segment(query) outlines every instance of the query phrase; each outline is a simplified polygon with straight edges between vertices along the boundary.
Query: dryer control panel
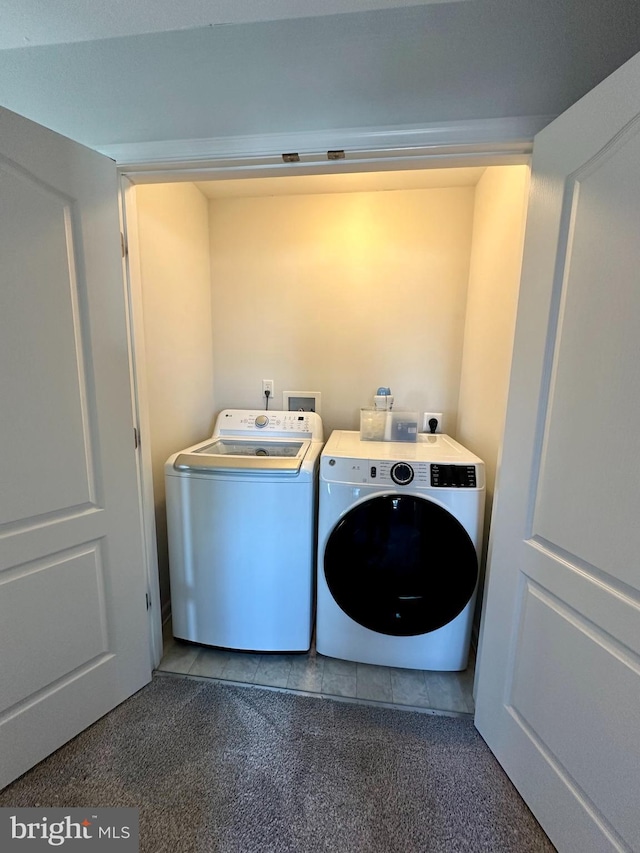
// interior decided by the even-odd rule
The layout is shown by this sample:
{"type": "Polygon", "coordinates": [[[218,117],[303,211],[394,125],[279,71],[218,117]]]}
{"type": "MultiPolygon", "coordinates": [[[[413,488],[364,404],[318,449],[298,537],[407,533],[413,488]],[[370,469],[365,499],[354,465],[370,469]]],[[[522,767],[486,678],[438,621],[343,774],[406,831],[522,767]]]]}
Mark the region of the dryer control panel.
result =
{"type": "Polygon", "coordinates": [[[356,483],[396,487],[406,487],[415,489],[442,488],[469,488],[474,489],[483,487],[482,477],[478,475],[476,465],[470,464],[440,464],[419,461],[369,460],[327,456],[323,456],[321,470],[323,479],[333,482],[356,483]]]}
{"type": "Polygon", "coordinates": [[[382,484],[406,486],[411,485],[424,488],[429,486],[429,464],[425,462],[411,462],[384,460],[369,460],[369,482],[382,484]]]}
{"type": "Polygon", "coordinates": [[[414,483],[420,487],[429,486],[433,488],[477,488],[476,465],[449,464],[389,462],[382,461],[378,463],[370,462],[370,480],[385,483],[391,482],[397,485],[404,486],[414,483]]]}
{"type": "Polygon", "coordinates": [[[477,484],[476,471],[476,465],[436,464],[431,464],[431,487],[459,487],[476,488],[477,484]]]}

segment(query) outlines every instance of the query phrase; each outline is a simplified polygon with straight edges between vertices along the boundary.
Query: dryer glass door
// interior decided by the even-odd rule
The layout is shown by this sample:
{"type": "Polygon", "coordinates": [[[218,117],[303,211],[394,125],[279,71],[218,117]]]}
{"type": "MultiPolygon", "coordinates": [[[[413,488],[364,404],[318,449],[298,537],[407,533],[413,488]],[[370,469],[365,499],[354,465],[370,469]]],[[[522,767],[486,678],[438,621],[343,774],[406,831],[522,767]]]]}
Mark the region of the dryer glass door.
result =
{"type": "Polygon", "coordinates": [[[324,572],[331,594],[344,612],[361,625],[377,632],[397,636],[414,636],[438,629],[459,615],[472,597],[478,579],[478,561],[474,545],[464,528],[447,510],[423,498],[403,495],[383,495],[368,500],[349,511],[338,523],[328,539],[324,557],[324,572]]]}

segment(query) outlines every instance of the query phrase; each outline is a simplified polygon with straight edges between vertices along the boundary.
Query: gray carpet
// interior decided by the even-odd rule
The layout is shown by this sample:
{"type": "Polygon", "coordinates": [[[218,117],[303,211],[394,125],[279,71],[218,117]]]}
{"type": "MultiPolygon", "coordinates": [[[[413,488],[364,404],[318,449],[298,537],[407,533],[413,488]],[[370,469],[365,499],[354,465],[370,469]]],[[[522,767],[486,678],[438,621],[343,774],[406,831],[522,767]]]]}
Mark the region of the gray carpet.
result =
{"type": "Polygon", "coordinates": [[[481,851],[527,853],[554,849],[474,728],[471,720],[352,704],[249,687],[240,687],[185,678],[156,677],[150,685],[0,793],[0,806],[139,806],[142,853],[259,853],[316,853],[322,851],[389,853],[481,851]]]}

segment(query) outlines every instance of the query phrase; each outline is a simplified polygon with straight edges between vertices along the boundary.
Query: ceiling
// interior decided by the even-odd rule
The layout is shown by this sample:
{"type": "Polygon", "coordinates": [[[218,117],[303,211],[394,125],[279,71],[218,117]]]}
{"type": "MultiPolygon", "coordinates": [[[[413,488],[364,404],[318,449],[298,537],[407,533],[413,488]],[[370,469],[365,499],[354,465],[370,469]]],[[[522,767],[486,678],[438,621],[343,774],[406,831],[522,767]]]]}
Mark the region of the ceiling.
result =
{"type": "Polygon", "coordinates": [[[440,3],[464,2],[462,0],[324,0],[320,3],[316,0],[178,0],[66,0],[53,0],[44,3],[40,0],[0,0],[0,16],[2,20],[0,31],[0,50],[31,46],[71,43],[192,28],[300,18],[440,3]]]}
{"type": "Polygon", "coordinates": [[[234,150],[234,139],[257,140],[254,150],[268,137],[282,140],[280,151],[296,151],[287,141],[292,134],[326,134],[328,148],[347,148],[348,130],[448,128],[454,124],[531,117],[540,128],[640,50],[640,1],[631,0],[457,0],[406,3],[398,0],[133,0],[0,0],[0,44],[30,45],[0,50],[0,104],[99,151],[110,152],[119,146],[199,140],[232,140],[223,150],[234,150]]]}

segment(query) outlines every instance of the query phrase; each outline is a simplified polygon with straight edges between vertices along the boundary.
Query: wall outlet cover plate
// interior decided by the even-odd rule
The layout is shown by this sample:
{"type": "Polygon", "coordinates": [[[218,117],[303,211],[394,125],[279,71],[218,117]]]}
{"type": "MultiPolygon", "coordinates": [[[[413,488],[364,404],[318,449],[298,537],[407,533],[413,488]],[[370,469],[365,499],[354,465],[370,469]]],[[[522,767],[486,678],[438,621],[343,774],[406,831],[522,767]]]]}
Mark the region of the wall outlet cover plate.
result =
{"type": "Polygon", "coordinates": [[[423,416],[423,424],[422,428],[424,433],[431,433],[432,431],[428,421],[434,419],[438,422],[435,430],[436,433],[443,433],[443,428],[442,424],[443,420],[443,414],[441,413],[425,412],[423,416]]]}

